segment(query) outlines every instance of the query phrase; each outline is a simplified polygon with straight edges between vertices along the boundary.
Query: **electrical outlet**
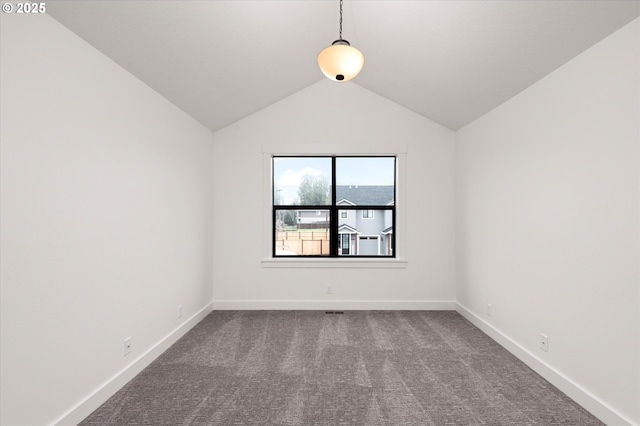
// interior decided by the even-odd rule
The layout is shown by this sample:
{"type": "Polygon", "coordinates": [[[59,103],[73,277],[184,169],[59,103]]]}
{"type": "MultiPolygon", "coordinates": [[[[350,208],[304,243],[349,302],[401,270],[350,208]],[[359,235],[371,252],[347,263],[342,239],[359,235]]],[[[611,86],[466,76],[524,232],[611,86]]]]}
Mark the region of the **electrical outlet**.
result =
{"type": "Polygon", "coordinates": [[[488,303],[487,306],[487,311],[486,309],[487,315],[488,317],[492,317],[492,304],[488,303]]]}
{"type": "Polygon", "coordinates": [[[178,319],[182,318],[182,305],[178,305],[177,312],[177,317],[178,319]]]}
{"type": "Polygon", "coordinates": [[[540,334],[540,347],[542,351],[548,352],[549,348],[549,345],[548,336],[544,335],[545,334],[540,334]]]}
{"type": "Polygon", "coordinates": [[[124,339],[124,354],[125,356],[131,353],[132,351],[132,338],[131,336],[124,339]]]}
{"type": "Polygon", "coordinates": [[[328,284],[327,287],[327,294],[333,294],[333,288],[332,284],[328,284]]]}

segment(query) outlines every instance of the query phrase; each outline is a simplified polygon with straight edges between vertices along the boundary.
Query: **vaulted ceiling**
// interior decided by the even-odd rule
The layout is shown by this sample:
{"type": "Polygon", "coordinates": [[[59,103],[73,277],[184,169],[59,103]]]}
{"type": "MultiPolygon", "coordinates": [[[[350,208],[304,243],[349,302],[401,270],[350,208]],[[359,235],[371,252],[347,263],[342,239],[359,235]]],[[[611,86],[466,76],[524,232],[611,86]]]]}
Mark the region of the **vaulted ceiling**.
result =
{"type": "MultiPolygon", "coordinates": [[[[344,0],[343,37],[365,54],[365,67],[352,82],[332,84],[357,84],[454,130],[476,119],[524,89],[640,15],[640,0],[553,0],[481,0],[459,1],[344,0]]],[[[59,1],[47,2],[47,13],[210,129],[214,131],[272,104],[324,78],[317,65],[317,53],[338,37],[339,0],[119,1],[59,1]]]]}

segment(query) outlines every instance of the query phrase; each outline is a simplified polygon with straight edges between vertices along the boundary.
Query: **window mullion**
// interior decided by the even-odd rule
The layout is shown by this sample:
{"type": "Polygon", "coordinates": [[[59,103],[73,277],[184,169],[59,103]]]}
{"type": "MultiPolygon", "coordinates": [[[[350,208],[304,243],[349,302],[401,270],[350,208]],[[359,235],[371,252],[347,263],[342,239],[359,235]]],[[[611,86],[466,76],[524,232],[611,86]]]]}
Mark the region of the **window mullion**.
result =
{"type": "Polygon", "coordinates": [[[331,180],[331,195],[330,218],[330,257],[337,257],[339,252],[338,221],[338,210],[336,206],[336,158],[334,155],[332,158],[332,164],[331,171],[332,175],[331,180]]]}

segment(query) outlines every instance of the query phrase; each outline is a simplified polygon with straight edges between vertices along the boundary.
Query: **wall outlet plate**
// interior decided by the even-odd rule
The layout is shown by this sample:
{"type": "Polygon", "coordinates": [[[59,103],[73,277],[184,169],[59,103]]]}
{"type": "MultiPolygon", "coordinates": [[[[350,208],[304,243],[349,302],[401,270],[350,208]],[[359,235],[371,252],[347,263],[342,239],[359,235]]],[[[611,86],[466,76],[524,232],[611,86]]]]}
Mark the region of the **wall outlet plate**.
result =
{"type": "Polygon", "coordinates": [[[132,338],[131,336],[124,339],[124,354],[125,356],[131,353],[132,351],[132,338]]]}
{"type": "Polygon", "coordinates": [[[542,351],[548,352],[549,348],[549,343],[548,338],[549,337],[544,334],[540,334],[540,347],[542,351]]]}

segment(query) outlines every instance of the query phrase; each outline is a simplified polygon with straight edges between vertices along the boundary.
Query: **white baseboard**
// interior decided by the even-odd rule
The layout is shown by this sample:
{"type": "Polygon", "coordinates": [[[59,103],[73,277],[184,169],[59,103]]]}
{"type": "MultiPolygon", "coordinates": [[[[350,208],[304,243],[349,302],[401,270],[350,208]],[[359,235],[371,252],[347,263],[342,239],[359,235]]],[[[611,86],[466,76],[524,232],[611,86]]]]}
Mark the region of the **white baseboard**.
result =
{"type": "Polygon", "coordinates": [[[83,420],[105,402],[128,382],[139,373],[181,337],[209,314],[213,308],[212,303],[209,303],[197,313],[191,317],[148,350],[136,359],[128,366],[119,372],[105,383],[53,423],[53,425],[58,426],[76,425],[83,420]]]}
{"type": "Polygon", "coordinates": [[[456,306],[455,301],[399,300],[214,300],[213,305],[213,310],[455,310],[456,306]]]}
{"type": "Polygon", "coordinates": [[[494,340],[531,368],[537,373],[607,425],[624,426],[622,425],[634,426],[638,425],[619,413],[610,406],[602,401],[557,370],[550,366],[542,360],[464,306],[456,302],[456,311],[494,340]]]}

